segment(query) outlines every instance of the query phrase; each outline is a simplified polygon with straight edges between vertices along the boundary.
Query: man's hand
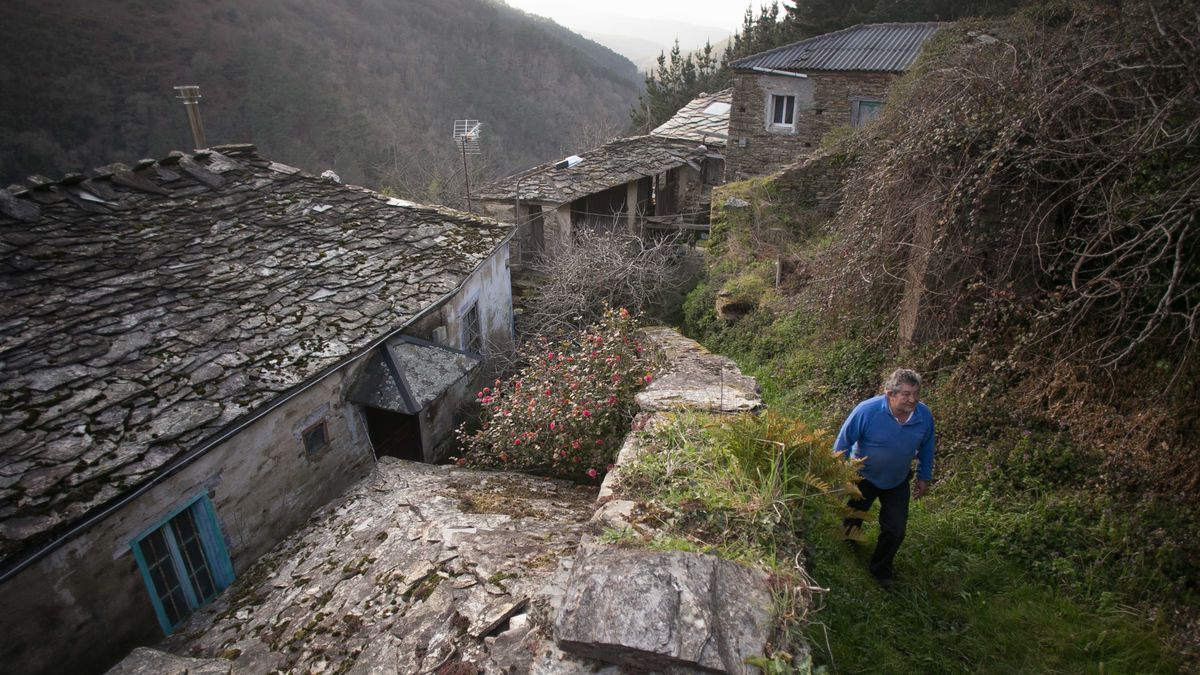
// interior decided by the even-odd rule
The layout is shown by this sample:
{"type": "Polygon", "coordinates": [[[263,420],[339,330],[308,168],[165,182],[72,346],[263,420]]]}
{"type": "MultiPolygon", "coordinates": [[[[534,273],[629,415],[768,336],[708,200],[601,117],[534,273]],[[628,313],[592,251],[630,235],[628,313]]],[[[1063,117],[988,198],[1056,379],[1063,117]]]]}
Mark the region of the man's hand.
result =
{"type": "Polygon", "coordinates": [[[913,495],[914,499],[921,499],[929,490],[929,481],[918,479],[914,482],[913,495]]]}

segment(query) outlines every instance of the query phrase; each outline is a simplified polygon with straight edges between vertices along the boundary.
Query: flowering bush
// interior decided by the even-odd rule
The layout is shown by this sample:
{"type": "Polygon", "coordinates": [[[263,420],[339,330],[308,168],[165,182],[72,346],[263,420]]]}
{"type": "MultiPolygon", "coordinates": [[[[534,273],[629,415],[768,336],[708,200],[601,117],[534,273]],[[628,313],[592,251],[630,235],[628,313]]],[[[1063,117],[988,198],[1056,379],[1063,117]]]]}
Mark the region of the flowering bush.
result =
{"type": "Polygon", "coordinates": [[[585,481],[599,481],[608,470],[636,411],[633,394],[651,380],[648,356],[638,338],[636,323],[626,310],[606,310],[600,321],[581,333],[576,340],[553,344],[546,341],[535,342],[535,353],[526,354],[527,365],[515,376],[506,381],[498,380],[476,394],[482,409],[480,429],[471,433],[461,426],[458,432],[464,455],[454,459],[459,465],[502,468],[585,481]]]}

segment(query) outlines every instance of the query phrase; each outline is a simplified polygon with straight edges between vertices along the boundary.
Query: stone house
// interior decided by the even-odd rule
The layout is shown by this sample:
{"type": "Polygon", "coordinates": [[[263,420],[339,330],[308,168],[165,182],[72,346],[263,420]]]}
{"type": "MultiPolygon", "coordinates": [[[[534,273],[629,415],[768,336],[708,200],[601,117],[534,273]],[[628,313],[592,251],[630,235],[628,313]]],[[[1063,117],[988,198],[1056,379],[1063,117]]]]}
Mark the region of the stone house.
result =
{"type": "Polygon", "coordinates": [[[707,231],[711,187],[723,182],[730,90],[702,95],[680,110],[676,116],[647,135],[618,139],[557,162],[550,162],[492,182],[481,189],[478,199],[488,216],[519,225],[513,254],[514,266],[532,262],[548,249],[569,243],[580,227],[615,229],[639,235],[649,230],[684,231],[707,231]]]}
{"type": "Polygon", "coordinates": [[[0,632],[5,634],[0,659],[11,672],[98,672],[116,662],[135,645],[157,642],[347,486],[366,476],[379,453],[428,462],[438,459],[458,405],[471,397],[477,366],[491,347],[511,338],[512,315],[507,246],[513,228],[475,215],[397,200],[258,157],[252,146],[239,145],[103,168],[53,181],[37,176],[0,192],[0,494],[0,632]]]}
{"type": "Polygon", "coordinates": [[[938,22],[858,25],[732,61],[733,89],[726,154],[728,178],[734,180],[769,173],[815,151],[826,133],[841,126],[860,127],[876,117],[886,101],[888,88],[917,58],[925,42],[938,30],[938,22]]]}

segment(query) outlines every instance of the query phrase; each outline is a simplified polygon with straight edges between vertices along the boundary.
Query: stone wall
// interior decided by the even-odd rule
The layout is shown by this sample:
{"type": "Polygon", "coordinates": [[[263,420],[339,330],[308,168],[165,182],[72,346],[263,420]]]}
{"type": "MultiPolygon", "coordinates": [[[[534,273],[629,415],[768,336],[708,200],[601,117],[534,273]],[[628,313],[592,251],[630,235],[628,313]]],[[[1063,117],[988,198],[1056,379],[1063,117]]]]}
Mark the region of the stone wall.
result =
{"type": "Polygon", "coordinates": [[[334,372],[136,499],[0,586],[0,632],[4,637],[0,660],[8,672],[34,673],[51,672],[93,673],[103,671],[137,645],[154,643],[163,637],[146,586],[132,553],[131,541],[199,495],[206,494],[212,503],[236,574],[242,573],[258,558],[307,520],[310,514],[367,474],[373,463],[365,426],[353,405],[342,402],[342,388],[352,380],[349,366],[334,372]],[[329,446],[310,457],[300,434],[321,417],[327,421],[329,446]]]}
{"type": "Polygon", "coordinates": [[[812,212],[824,217],[833,216],[841,206],[844,193],[843,189],[850,161],[842,154],[819,150],[816,153],[791,166],[785,168],[773,177],[772,182],[777,203],[786,204],[791,208],[812,212]]]}
{"type": "Polygon", "coordinates": [[[731,181],[769,173],[819,149],[821,138],[832,129],[851,124],[852,101],[857,98],[884,102],[889,87],[899,75],[892,73],[839,72],[814,72],[803,78],[758,73],[746,71],[735,71],[733,101],[730,113],[729,137],[726,148],[726,178],[731,181]],[[772,94],[796,95],[795,123],[789,128],[768,124],[769,102],[772,94]]]}

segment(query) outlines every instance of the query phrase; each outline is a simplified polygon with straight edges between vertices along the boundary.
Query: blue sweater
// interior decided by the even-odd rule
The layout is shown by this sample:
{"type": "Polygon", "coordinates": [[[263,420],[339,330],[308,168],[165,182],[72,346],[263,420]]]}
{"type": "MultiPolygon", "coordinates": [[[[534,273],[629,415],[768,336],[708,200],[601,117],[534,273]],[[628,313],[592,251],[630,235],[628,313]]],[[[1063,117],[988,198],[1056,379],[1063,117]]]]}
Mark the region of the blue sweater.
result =
{"type": "Polygon", "coordinates": [[[929,481],[932,477],[935,442],[934,421],[930,409],[923,403],[918,403],[908,421],[901,425],[891,413],[885,394],[860,402],[844,422],[834,444],[834,451],[853,457],[866,459],[860,474],[879,488],[886,489],[898,486],[906,479],[914,457],[918,460],[917,478],[929,481]]]}

